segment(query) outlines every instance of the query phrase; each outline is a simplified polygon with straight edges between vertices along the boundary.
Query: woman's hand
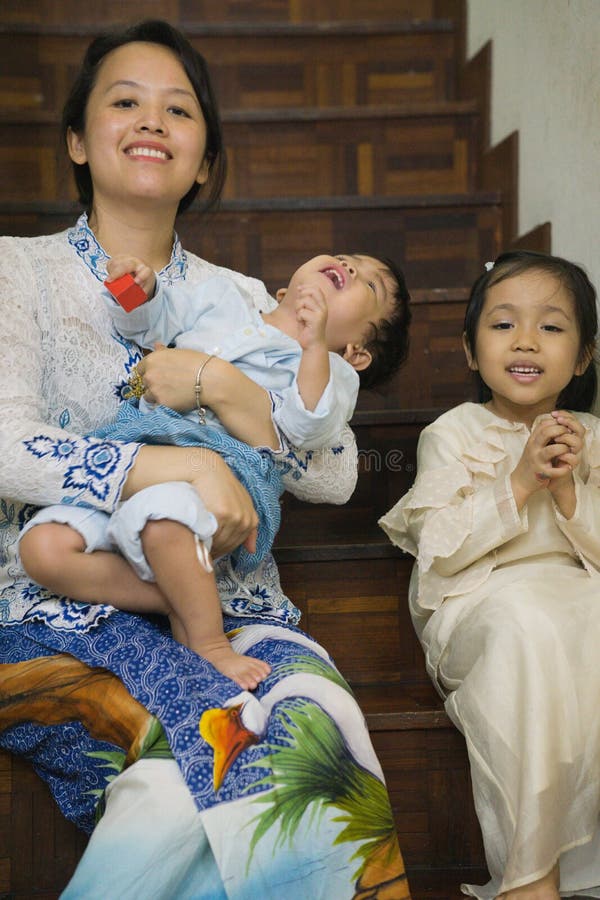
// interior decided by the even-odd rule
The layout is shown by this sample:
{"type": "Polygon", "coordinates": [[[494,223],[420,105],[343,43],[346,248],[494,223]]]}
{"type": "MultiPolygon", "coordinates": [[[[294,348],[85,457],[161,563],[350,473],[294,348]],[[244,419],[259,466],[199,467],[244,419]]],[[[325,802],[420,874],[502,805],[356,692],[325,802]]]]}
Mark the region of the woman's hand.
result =
{"type": "Polygon", "coordinates": [[[208,354],[186,349],[170,349],[161,344],[156,344],[154,352],[149,353],[137,364],[136,368],[142,379],[144,387],[144,397],[148,402],[163,405],[181,413],[187,412],[195,407],[195,384],[197,371],[202,363],[208,358],[208,354]]]}
{"type": "Polygon", "coordinates": [[[126,479],[120,499],[125,500],[144,488],[155,484],[173,481],[185,481],[193,486],[207,508],[217,518],[218,528],[213,538],[212,556],[216,557],[226,554],[243,544],[252,553],[256,548],[258,517],[248,493],[219,455],[205,448],[143,445],[126,479]]]}
{"type": "Polygon", "coordinates": [[[256,549],[256,544],[258,525],[258,517],[249,494],[220,456],[211,451],[211,461],[197,476],[192,483],[206,506],[217,517],[218,529],[213,537],[212,556],[216,557],[229,553],[242,544],[252,554],[256,549]]]}

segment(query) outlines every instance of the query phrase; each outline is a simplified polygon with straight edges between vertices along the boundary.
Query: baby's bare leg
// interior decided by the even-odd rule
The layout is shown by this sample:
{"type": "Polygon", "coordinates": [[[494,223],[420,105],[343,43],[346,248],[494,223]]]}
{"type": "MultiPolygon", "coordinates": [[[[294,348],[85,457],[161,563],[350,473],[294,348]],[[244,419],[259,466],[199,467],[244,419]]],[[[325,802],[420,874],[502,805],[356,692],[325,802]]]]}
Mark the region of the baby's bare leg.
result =
{"type": "Polygon", "coordinates": [[[220,602],[213,572],[207,572],[198,559],[195,536],[184,524],[167,519],[148,521],[141,535],[144,554],[154,574],[157,584],[170,604],[169,618],[174,637],[210,662],[221,672],[247,690],[253,689],[272,671],[268,664],[256,658],[237,654],[232,648],[224,632],[220,602]]]}
{"type": "Polygon", "coordinates": [[[85,541],[79,532],[64,523],[47,522],[35,526],[22,537],[18,548],[24,569],[31,579],[55,593],[83,602],[95,604],[106,603],[127,611],[166,614],[169,608],[157,585],[140,579],[125,559],[117,553],[99,550],[87,554],[85,541]]]}

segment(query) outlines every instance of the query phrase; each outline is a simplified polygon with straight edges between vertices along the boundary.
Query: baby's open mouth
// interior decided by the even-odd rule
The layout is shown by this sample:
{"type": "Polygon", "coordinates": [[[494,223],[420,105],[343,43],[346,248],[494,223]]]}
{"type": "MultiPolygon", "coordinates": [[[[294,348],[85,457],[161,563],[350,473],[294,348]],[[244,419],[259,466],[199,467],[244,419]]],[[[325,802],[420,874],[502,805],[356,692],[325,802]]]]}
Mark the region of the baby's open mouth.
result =
{"type": "Polygon", "coordinates": [[[345,275],[336,268],[334,267],[328,267],[322,270],[321,269],[321,274],[325,275],[334,285],[337,290],[341,290],[345,284],[345,275]]]}

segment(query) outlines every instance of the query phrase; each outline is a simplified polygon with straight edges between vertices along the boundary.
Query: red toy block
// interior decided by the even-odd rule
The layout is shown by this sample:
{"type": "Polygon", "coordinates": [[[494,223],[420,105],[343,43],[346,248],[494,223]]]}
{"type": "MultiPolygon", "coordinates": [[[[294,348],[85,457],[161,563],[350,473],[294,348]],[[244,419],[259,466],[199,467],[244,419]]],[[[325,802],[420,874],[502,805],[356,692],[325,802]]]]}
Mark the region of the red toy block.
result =
{"type": "Polygon", "coordinates": [[[126,312],[130,312],[147,301],[147,296],[143,289],[136,283],[132,275],[128,273],[112,281],[105,281],[104,285],[126,312]]]}

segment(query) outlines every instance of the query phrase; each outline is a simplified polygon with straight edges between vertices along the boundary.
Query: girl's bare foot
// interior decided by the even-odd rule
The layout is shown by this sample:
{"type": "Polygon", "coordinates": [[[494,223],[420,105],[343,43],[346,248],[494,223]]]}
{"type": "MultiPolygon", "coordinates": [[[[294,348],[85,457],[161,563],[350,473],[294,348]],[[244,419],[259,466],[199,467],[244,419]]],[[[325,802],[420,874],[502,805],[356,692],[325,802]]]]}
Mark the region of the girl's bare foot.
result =
{"type": "Polygon", "coordinates": [[[231,647],[225,636],[222,642],[215,642],[208,645],[190,647],[196,652],[210,662],[219,671],[234,681],[244,690],[252,690],[271,673],[271,668],[269,664],[257,658],[238,654],[231,647]]]}
{"type": "Polygon", "coordinates": [[[518,888],[513,889],[498,896],[497,900],[559,900],[560,895],[558,890],[560,881],[558,862],[549,874],[536,881],[518,888]]]}

